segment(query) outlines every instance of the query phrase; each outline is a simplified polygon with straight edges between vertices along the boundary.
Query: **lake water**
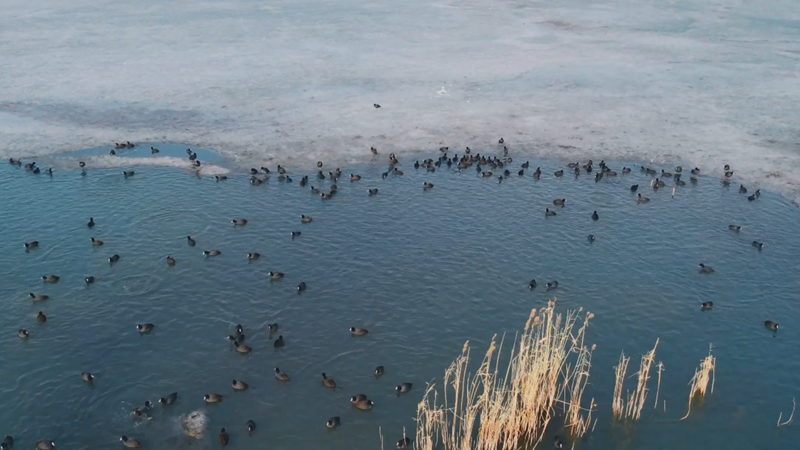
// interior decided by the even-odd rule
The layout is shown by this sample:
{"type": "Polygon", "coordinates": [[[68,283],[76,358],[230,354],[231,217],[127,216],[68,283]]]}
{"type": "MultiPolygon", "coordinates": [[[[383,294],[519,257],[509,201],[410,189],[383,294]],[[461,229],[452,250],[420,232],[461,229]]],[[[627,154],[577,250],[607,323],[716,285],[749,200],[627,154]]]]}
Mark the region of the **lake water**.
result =
{"type": "MultiPolygon", "coordinates": [[[[566,168],[566,161],[534,160],[523,178],[515,174],[526,157],[516,154],[507,181],[480,178],[474,170],[414,170],[411,158],[400,161],[404,175],[383,178],[385,154],[372,164],[344,168],[338,195],[327,202],[298,185],[303,174],[310,174],[310,184],[327,189],[331,183],[315,180],[314,171],[288,167],[294,182],[279,182],[275,173],[261,186],[252,186],[247,175],[233,172],[225,182],[170,167],[131,166],[136,176],[123,178],[122,167],[76,170],[76,161],[102,152],[91,150],[47,162],[59,168],[52,177],[1,164],[0,293],[6,315],[0,336],[0,434],[13,434],[19,448],[31,448],[36,440],[53,439],[63,449],[114,448],[124,433],[150,449],[215,448],[218,429],[226,426],[236,449],[374,449],[380,447],[379,426],[390,449],[406,429],[413,436],[415,411],[427,382],[438,382],[467,339],[480,356],[494,334],[520,331],[532,308],[540,308],[554,295],[561,311],[583,307],[595,313],[588,342],[597,344],[586,400],[597,398],[597,428],[575,446],[582,449],[722,448],[735,449],[787,448],[800,437],[796,424],[776,429],[779,412],[788,415],[800,381],[797,345],[800,240],[797,236],[800,211],[786,198],[766,191],[755,201],[706,175],[671,194],[672,182],[655,193],[636,162],[608,162],[621,175],[595,182],[593,175],[553,177],[553,171],[566,168]],[[659,337],[656,359],[665,365],[657,410],[652,391],[640,422],[624,425],[612,422],[613,369],[622,350],[632,358],[630,374],[659,337]],[[715,390],[684,422],[689,381],[711,343],[718,363],[715,390]],[[179,437],[178,416],[199,409],[209,414],[209,430],[199,442],[179,437]],[[155,406],[151,422],[139,423],[130,416],[133,407],[177,390],[180,401],[169,407],[155,406]],[[253,354],[238,355],[225,338],[241,322],[253,354]],[[370,413],[353,409],[347,400],[358,392],[368,394],[376,404],[370,413]],[[267,327],[277,321],[287,346],[275,351],[267,327]],[[320,385],[322,371],[336,379],[341,389],[329,390],[320,385]],[[628,188],[634,183],[652,202],[639,205],[628,188]],[[234,377],[250,384],[249,392],[234,392],[229,385],[234,377]],[[393,386],[403,382],[415,383],[411,393],[397,396],[393,386]],[[324,425],[329,416],[341,416],[342,427],[331,432],[324,425]],[[221,404],[203,405],[203,394],[224,394],[221,404]],[[292,377],[284,384],[272,376],[276,365],[292,377]],[[156,323],[154,332],[139,336],[136,324],[156,323]],[[350,337],[350,326],[369,328],[367,337],[350,337]],[[31,302],[28,292],[50,295],[48,302],[31,302]],[[767,318],[781,324],[777,334],[763,328],[767,318]],[[701,261],[717,270],[709,276],[697,273],[701,261]],[[82,370],[97,376],[91,387],[81,381],[82,370]],[[249,418],[259,425],[251,438],[244,429],[249,418]],[[546,294],[543,284],[557,279],[561,287],[546,294]],[[23,242],[39,240],[41,248],[25,252],[23,242]],[[58,284],[42,283],[42,275],[59,274],[58,284]],[[270,282],[268,271],[285,272],[284,280],[270,282]],[[387,373],[376,380],[371,371],[383,364],[387,373]],[[221,250],[219,257],[203,258],[202,250],[221,250]],[[248,218],[246,227],[232,227],[233,218],[248,218]],[[551,204],[557,196],[568,199],[564,209],[551,204]],[[28,341],[16,337],[20,327],[31,332],[28,341]],[[700,311],[703,301],[714,301],[713,311],[700,311]],[[41,325],[34,317],[41,309],[49,319],[41,325]],[[530,176],[537,165],[543,169],[541,181],[530,176]],[[750,245],[754,239],[766,244],[761,252],[750,245]],[[92,247],[90,237],[104,240],[105,246],[92,247]],[[260,260],[248,261],[247,252],[260,252],[260,260]],[[299,296],[295,288],[302,281],[309,288],[299,296]],[[115,253],[122,258],[112,267],[107,259],[115,253]],[[743,226],[739,234],[728,230],[729,223],[743,226]],[[545,218],[546,207],[557,210],[558,216],[545,218]],[[314,217],[311,224],[300,224],[302,214],[314,217]],[[349,182],[349,173],[361,174],[362,181],[349,182]],[[622,175],[622,165],[634,166],[632,174],[622,175]],[[197,239],[196,247],[187,246],[187,234],[197,239]],[[424,180],[436,186],[423,192],[424,180]],[[178,261],[168,268],[167,254],[178,261]],[[531,277],[540,285],[529,291],[531,277]]],[[[209,150],[200,158],[225,166],[209,150]]]]}

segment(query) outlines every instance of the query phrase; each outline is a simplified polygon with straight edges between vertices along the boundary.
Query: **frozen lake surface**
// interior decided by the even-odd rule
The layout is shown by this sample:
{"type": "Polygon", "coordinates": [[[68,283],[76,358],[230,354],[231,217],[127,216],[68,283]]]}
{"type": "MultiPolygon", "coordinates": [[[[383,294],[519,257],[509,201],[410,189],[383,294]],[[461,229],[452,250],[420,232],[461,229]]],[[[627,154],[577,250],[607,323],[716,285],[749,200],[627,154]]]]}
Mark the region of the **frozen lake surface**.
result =
{"type": "Polygon", "coordinates": [[[513,150],[568,160],[583,157],[676,163],[718,172],[724,163],[733,164],[742,178],[800,199],[800,130],[798,126],[800,35],[800,10],[794,0],[755,3],[736,0],[686,1],[418,1],[192,1],[6,0],[0,14],[0,157],[30,156],[102,146],[115,141],[171,141],[217,149],[244,168],[271,160],[301,164],[321,160],[353,163],[367,160],[369,146],[400,153],[434,149],[440,146],[483,148],[503,136],[513,150]]]}

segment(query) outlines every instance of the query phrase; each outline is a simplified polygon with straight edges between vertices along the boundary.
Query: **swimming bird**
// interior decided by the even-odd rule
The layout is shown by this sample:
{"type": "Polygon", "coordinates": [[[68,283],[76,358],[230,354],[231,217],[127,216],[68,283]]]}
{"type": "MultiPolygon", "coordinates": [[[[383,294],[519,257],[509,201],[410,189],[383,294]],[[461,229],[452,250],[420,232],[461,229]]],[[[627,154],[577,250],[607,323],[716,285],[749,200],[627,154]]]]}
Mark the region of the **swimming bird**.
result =
{"type": "Polygon", "coordinates": [[[528,285],[529,289],[534,289],[537,287],[537,283],[535,279],[531,279],[528,285]]]}
{"type": "Polygon", "coordinates": [[[350,181],[352,182],[361,180],[361,176],[359,175],[351,174],[350,177],[350,181]]]}
{"type": "Polygon", "coordinates": [[[563,447],[563,443],[560,437],[559,436],[555,436],[553,442],[553,446],[558,449],[562,449],[563,447]]]}
{"type": "Polygon", "coordinates": [[[408,437],[403,437],[403,438],[399,440],[396,444],[396,448],[399,449],[406,449],[410,447],[412,442],[412,440],[408,437]]]}
{"type": "Polygon", "coordinates": [[[341,421],[339,416],[334,416],[330,418],[329,418],[326,423],[327,428],[332,429],[339,427],[341,425],[341,421]]]}
{"type": "Polygon", "coordinates": [[[139,407],[135,407],[133,411],[133,415],[138,419],[149,420],[151,419],[151,416],[145,412],[139,407]]]}
{"type": "Polygon", "coordinates": [[[292,231],[291,234],[291,238],[294,239],[299,236],[301,236],[302,232],[298,231],[292,231]]]}
{"type": "Polygon", "coordinates": [[[285,346],[285,342],[282,335],[281,335],[274,341],[273,346],[275,348],[281,348],[285,346]]]}
{"type": "Polygon", "coordinates": [[[176,263],[176,261],[174,257],[168,255],[166,258],[168,266],[174,266],[176,263]]]}
{"type": "Polygon", "coordinates": [[[222,401],[224,397],[220,394],[213,393],[209,394],[205,394],[203,398],[206,403],[218,403],[222,401]]]}
{"type": "Polygon", "coordinates": [[[549,208],[546,208],[545,216],[548,217],[556,216],[557,215],[556,212],[549,210],[549,208]]]}
{"type": "Polygon", "coordinates": [[[246,338],[245,334],[238,333],[234,336],[235,335],[228,335],[227,339],[233,344],[243,342],[246,338]]]}
{"type": "Polygon", "coordinates": [[[363,328],[350,327],[350,331],[352,336],[364,336],[368,334],[368,330],[363,328]]]}
{"type": "Polygon", "coordinates": [[[627,174],[631,173],[631,168],[625,167],[623,167],[622,172],[623,174],[627,174]]]}
{"type": "Polygon", "coordinates": [[[93,246],[100,246],[104,245],[104,242],[93,237],[90,239],[93,246]]]}
{"type": "Polygon", "coordinates": [[[1,444],[0,442],[0,450],[9,450],[13,447],[14,443],[14,440],[12,436],[8,435],[3,440],[1,444]]]}
{"type": "Polygon", "coordinates": [[[630,189],[631,192],[636,192],[638,190],[639,186],[638,184],[635,184],[631,186],[630,189]]]}
{"type": "Polygon", "coordinates": [[[36,317],[39,322],[42,323],[46,322],[47,321],[47,317],[45,315],[42,311],[39,311],[36,317]]]}
{"type": "Polygon", "coordinates": [[[227,180],[228,178],[227,176],[223,175],[215,175],[215,178],[217,182],[227,180]]]}
{"type": "Polygon", "coordinates": [[[700,263],[699,265],[700,269],[701,267],[700,272],[704,274],[709,274],[714,273],[714,269],[712,267],[704,265],[704,263],[700,263]]]}
{"type": "Polygon", "coordinates": [[[302,293],[305,292],[306,288],[306,283],[304,282],[302,282],[298,284],[297,289],[298,293],[302,293]]]}
{"type": "Polygon", "coordinates": [[[423,190],[427,191],[428,190],[432,189],[434,186],[434,184],[429,182],[424,182],[423,185],[423,190]]]}
{"type": "Polygon", "coordinates": [[[234,341],[233,344],[236,349],[237,352],[240,353],[244,354],[248,354],[252,352],[252,348],[244,344],[239,343],[238,341],[234,341]]]}
{"type": "Polygon", "coordinates": [[[113,264],[118,262],[120,258],[121,257],[117,254],[115,254],[108,258],[109,263],[113,264]]]}
{"type": "Polygon", "coordinates": [[[595,241],[595,236],[593,234],[589,234],[591,235],[588,235],[588,241],[591,243],[595,241]]]}
{"type": "Polygon", "coordinates": [[[87,284],[93,284],[95,281],[95,277],[91,276],[89,276],[85,278],[86,285],[87,284]]]}
{"type": "Polygon", "coordinates": [[[44,301],[49,299],[49,296],[44,294],[39,294],[29,293],[29,297],[35,301],[44,301]]]}
{"type": "Polygon", "coordinates": [[[565,199],[563,198],[558,198],[552,201],[555,206],[564,206],[565,204],[565,199]]]}
{"type": "Polygon", "coordinates": [[[29,337],[29,333],[27,330],[23,329],[19,329],[17,335],[22,339],[28,339],[29,337]]]}
{"type": "Polygon", "coordinates": [[[558,281],[554,281],[556,280],[546,283],[546,289],[547,291],[555,289],[559,287],[559,285],[558,281]]]}
{"type": "Polygon", "coordinates": [[[275,378],[280,381],[286,382],[290,380],[289,376],[285,373],[281,371],[278,367],[275,367],[274,370],[275,374],[275,378]]]}
{"type": "Polygon", "coordinates": [[[320,195],[322,200],[328,200],[332,198],[333,192],[332,190],[331,193],[321,193],[320,195]]]}
{"type": "Polygon", "coordinates": [[[741,230],[741,226],[737,225],[729,225],[729,230],[736,232],[738,232],[741,230]]]}
{"type": "Polygon", "coordinates": [[[354,407],[360,410],[370,410],[373,408],[374,404],[375,403],[371,400],[367,399],[362,401],[358,401],[354,403],[352,403],[354,407]]]}
{"type": "Polygon", "coordinates": [[[761,250],[762,249],[764,245],[762,242],[756,241],[754,240],[751,245],[759,250],[761,250]]]}
{"type": "Polygon", "coordinates": [[[148,333],[154,329],[155,325],[151,323],[146,323],[144,324],[139,324],[136,326],[137,330],[141,333],[148,333]]]}
{"type": "Polygon", "coordinates": [[[203,255],[206,257],[215,257],[220,255],[221,253],[221,251],[217,250],[211,250],[209,251],[203,251],[203,255]]]}
{"type": "Polygon", "coordinates": [[[128,437],[124,435],[120,437],[120,441],[123,442],[123,445],[128,448],[140,448],[141,446],[140,442],[136,440],[128,438],[128,437]]]}
{"type": "Polygon", "coordinates": [[[747,193],[747,189],[742,185],[740,185],[739,189],[739,193],[743,194],[746,193],[747,193]]]}
{"type": "Polygon", "coordinates": [[[26,242],[24,245],[26,250],[34,249],[39,247],[39,241],[32,241],[30,242],[26,242]]]}
{"type": "Polygon", "coordinates": [[[268,324],[268,329],[270,333],[274,333],[278,331],[279,327],[279,324],[277,323],[271,323],[273,324],[268,324]]]}
{"type": "Polygon", "coordinates": [[[753,195],[748,196],[748,201],[753,201],[758,197],[755,194],[751,194],[753,195]]]}
{"type": "Polygon", "coordinates": [[[638,194],[637,202],[641,203],[645,203],[650,201],[651,200],[647,197],[642,196],[642,194],[638,194]]]}
{"type": "Polygon", "coordinates": [[[379,377],[383,375],[385,372],[384,366],[380,365],[376,367],[373,372],[375,377],[379,377]]]}
{"type": "Polygon", "coordinates": [[[219,444],[223,447],[227,446],[229,443],[230,438],[226,430],[227,429],[223,427],[220,432],[218,436],[218,440],[219,444]]]}
{"type": "Polygon", "coordinates": [[[280,280],[284,278],[285,274],[281,272],[276,272],[270,271],[268,274],[271,280],[280,280]]]}
{"type": "Polygon", "coordinates": [[[412,383],[405,382],[397,386],[396,387],[395,389],[397,393],[406,393],[410,391],[412,387],[412,383]]]}
{"type": "Polygon", "coordinates": [[[301,215],[301,223],[308,224],[306,223],[310,223],[314,220],[313,219],[311,216],[301,215]]]}
{"type": "Polygon", "coordinates": [[[36,443],[36,448],[39,450],[51,450],[55,449],[56,445],[54,441],[50,440],[41,440],[37,442],[36,443]]]}
{"type": "Polygon", "coordinates": [[[47,276],[43,276],[41,277],[44,282],[51,283],[57,283],[60,279],[60,277],[56,275],[49,275],[47,276]]]}
{"type": "MultiPolygon", "coordinates": [[[[394,169],[393,167],[392,173],[395,175],[400,176],[404,175],[404,172],[396,167],[394,169]]],[[[429,169],[429,171],[433,171],[431,170],[429,169]]]]}
{"type": "Polygon", "coordinates": [[[245,219],[232,219],[231,221],[232,225],[237,226],[243,226],[247,224],[249,220],[245,219]]]}
{"type": "Polygon", "coordinates": [[[178,397],[178,392],[174,392],[164,397],[159,398],[158,402],[162,404],[163,405],[171,405],[173,404],[177,401],[178,397]]]}
{"type": "Polygon", "coordinates": [[[707,302],[703,302],[701,306],[701,309],[705,310],[709,310],[713,308],[713,302],[709,301],[707,302]]]}
{"type": "Polygon", "coordinates": [[[187,242],[189,246],[193,247],[196,245],[196,241],[190,236],[187,236],[187,242]]]}
{"type": "Polygon", "coordinates": [[[322,382],[324,386],[328,388],[335,389],[337,386],[335,380],[329,377],[324,373],[322,373],[322,382]]]}
{"type": "Polygon", "coordinates": [[[599,214],[598,216],[597,211],[594,211],[591,217],[593,221],[595,221],[599,220],[599,214]]]}
{"type": "Polygon", "coordinates": [[[553,173],[557,177],[562,177],[564,172],[563,170],[559,170],[553,173]]]}
{"type": "Polygon", "coordinates": [[[34,174],[38,174],[36,175],[40,174],[40,169],[39,167],[35,167],[32,172],[34,174]]]}
{"type": "Polygon", "coordinates": [[[131,177],[135,175],[135,172],[132,170],[128,170],[130,171],[123,171],[123,174],[125,178],[127,178],[131,177]]]}
{"type": "Polygon", "coordinates": [[[481,172],[482,177],[487,178],[492,177],[493,175],[493,173],[491,171],[481,172]]]}
{"type": "Polygon", "coordinates": [[[363,394],[356,394],[356,395],[350,398],[351,405],[356,403],[361,402],[368,400],[368,399],[367,395],[363,394]]]}
{"type": "Polygon", "coordinates": [[[252,420],[248,420],[246,423],[246,427],[249,435],[252,435],[252,432],[256,430],[257,427],[255,422],[252,420]]]}
{"type": "Polygon", "coordinates": [[[81,374],[81,378],[84,382],[88,383],[92,383],[94,381],[94,377],[91,373],[87,372],[82,372],[81,374]]]}
{"type": "Polygon", "coordinates": [[[90,217],[90,219],[87,225],[89,228],[93,228],[95,225],[95,223],[92,217],[90,217]]]}
{"type": "Polygon", "coordinates": [[[256,175],[260,172],[255,168],[250,168],[249,171],[251,175],[256,175]]]}
{"type": "Polygon", "coordinates": [[[771,330],[776,331],[777,331],[779,327],[778,323],[776,323],[770,320],[766,320],[764,323],[765,327],[771,330]]]}
{"type": "Polygon", "coordinates": [[[160,152],[160,150],[156,148],[151,146],[151,154],[156,154],[160,152]]]}
{"type": "Polygon", "coordinates": [[[241,391],[246,390],[250,387],[249,386],[246,382],[239,380],[233,379],[232,382],[232,387],[234,390],[241,391]]]}
{"type": "Polygon", "coordinates": [[[247,256],[248,260],[255,260],[259,259],[261,255],[260,254],[255,252],[250,252],[252,253],[247,253],[247,256]]]}
{"type": "Polygon", "coordinates": [[[368,191],[370,196],[373,196],[378,194],[378,189],[376,188],[370,188],[368,191]]]}

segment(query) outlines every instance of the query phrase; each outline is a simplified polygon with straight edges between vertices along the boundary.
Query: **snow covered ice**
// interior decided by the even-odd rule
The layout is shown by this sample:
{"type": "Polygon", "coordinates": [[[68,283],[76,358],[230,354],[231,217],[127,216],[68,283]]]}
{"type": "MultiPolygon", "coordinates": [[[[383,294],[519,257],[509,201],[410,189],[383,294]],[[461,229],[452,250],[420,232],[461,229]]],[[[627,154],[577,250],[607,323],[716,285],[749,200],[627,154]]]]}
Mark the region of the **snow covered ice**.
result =
{"type": "Polygon", "coordinates": [[[493,149],[502,135],[512,150],[567,160],[620,158],[696,166],[719,175],[722,165],[730,162],[741,179],[800,198],[800,130],[797,111],[800,98],[800,11],[795,0],[744,2],[738,0],[682,1],[535,1],[241,0],[36,1],[4,0],[0,15],[0,157],[31,157],[111,144],[115,141],[176,142],[216,149],[244,168],[271,160],[295,166],[323,160],[342,164],[370,160],[370,145],[384,154],[434,150],[443,144],[455,148],[493,149]]]}

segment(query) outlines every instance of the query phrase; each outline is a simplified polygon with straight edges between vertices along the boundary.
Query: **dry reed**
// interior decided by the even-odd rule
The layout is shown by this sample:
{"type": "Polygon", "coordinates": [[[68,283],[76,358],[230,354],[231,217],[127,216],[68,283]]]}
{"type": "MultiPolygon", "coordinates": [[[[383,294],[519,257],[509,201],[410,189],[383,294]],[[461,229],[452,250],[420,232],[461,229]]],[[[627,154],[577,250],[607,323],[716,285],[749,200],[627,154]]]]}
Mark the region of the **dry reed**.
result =
{"type": "Polygon", "coordinates": [[[620,358],[620,362],[615,368],[615,376],[616,382],[613,396],[612,409],[614,418],[618,419],[622,417],[625,412],[623,395],[624,389],[624,381],[630,359],[625,357],[622,351],[620,358]]]}
{"type": "Polygon", "coordinates": [[[711,353],[712,347],[710,344],[709,349],[709,355],[702,359],[700,364],[690,382],[690,389],[687,414],[680,420],[686,419],[690,415],[692,401],[695,396],[699,394],[699,396],[704,397],[708,389],[708,383],[711,382],[711,393],[713,393],[715,378],[715,368],[716,360],[711,353]]]}
{"type": "Polygon", "coordinates": [[[470,350],[469,342],[465,343],[462,353],[446,370],[441,391],[434,385],[429,385],[422,401],[418,404],[415,448],[421,450],[496,450],[534,446],[539,443],[557,407],[564,412],[566,419],[565,428],[575,437],[583,436],[589,429],[594,400],[586,407],[581,406],[582,398],[588,379],[594,347],[588,348],[585,344],[585,335],[593,313],[582,314],[582,310],[568,311],[565,315],[554,312],[555,304],[552,300],[545,309],[532,311],[521,335],[515,336],[508,360],[501,369],[502,340],[498,348],[496,335],[492,340],[489,348],[476,371],[469,374],[470,350]]]}
{"type": "Polygon", "coordinates": [[[796,407],[796,403],[794,397],[793,400],[793,407],[789,418],[785,422],[781,422],[782,417],[782,413],[780,413],[777,425],[777,427],[785,426],[791,424],[793,421],[793,417],[796,407]]]}
{"type": "MultiPolygon", "coordinates": [[[[615,368],[615,376],[616,380],[612,406],[613,415],[615,419],[619,419],[623,418],[635,420],[639,420],[641,416],[641,412],[644,407],[648,391],[647,384],[650,378],[650,371],[655,359],[655,353],[659,342],[658,338],[652,350],[642,356],[639,371],[633,375],[637,377],[637,385],[636,390],[627,394],[627,401],[623,399],[624,381],[630,359],[625,357],[623,352],[620,357],[620,362],[615,368]]],[[[659,372],[659,389],[660,387],[660,370],[659,372]]]]}

